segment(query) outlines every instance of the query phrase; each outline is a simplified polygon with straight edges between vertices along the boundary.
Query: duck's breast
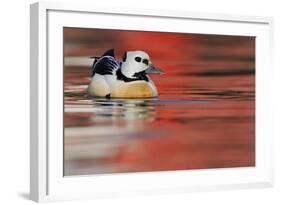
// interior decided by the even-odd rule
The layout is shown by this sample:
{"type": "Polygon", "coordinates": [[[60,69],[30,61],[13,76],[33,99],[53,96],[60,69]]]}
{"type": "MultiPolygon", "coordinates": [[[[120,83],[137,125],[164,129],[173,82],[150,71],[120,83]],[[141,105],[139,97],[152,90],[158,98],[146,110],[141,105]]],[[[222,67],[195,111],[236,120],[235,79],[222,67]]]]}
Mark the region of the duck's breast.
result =
{"type": "Polygon", "coordinates": [[[115,85],[111,90],[111,97],[114,98],[144,98],[155,97],[157,96],[157,92],[156,88],[153,83],[144,81],[125,82],[121,82],[121,81],[115,85]]]}

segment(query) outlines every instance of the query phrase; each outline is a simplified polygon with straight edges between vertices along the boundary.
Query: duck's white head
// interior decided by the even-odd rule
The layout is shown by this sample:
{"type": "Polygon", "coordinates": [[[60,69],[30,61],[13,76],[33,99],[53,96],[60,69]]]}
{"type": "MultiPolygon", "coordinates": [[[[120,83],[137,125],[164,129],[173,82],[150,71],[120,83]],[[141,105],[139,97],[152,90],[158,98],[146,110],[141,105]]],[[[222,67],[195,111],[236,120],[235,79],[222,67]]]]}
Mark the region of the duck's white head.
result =
{"type": "Polygon", "coordinates": [[[164,74],[165,72],[158,68],[154,67],[154,66],[151,61],[148,54],[146,52],[142,51],[129,51],[124,54],[121,68],[122,74],[129,78],[136,78],[139,73],[145,72],[145,74],[164,74]]]}

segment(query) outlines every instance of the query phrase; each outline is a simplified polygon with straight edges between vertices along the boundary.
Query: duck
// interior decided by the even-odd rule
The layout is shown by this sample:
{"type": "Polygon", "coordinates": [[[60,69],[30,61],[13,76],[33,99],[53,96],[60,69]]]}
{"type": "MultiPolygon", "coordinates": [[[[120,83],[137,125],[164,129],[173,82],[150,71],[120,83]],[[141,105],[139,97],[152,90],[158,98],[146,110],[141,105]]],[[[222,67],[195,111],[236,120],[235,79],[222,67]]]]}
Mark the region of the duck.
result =
{"type": "Polygon", "coordinates": [[[148,75],[153,74],[164,74],[165,72],[161,69],[154,66],[151,61],[149,56],[146,52],[138,50],[136,51],[127,51],[124,53],[122,61],[118,61],[115,56],[114,49],[108,49],[102,56],[96,57],[91,57],[95,59],[94,60],[91,71],[91,78],[90,82],[88,86],[88,94],[93,97],[112,98],[120,98],[124,99],[133,98],[153,98],[158,96],[158,92],[156,87],[153,81],[148,75]]]}

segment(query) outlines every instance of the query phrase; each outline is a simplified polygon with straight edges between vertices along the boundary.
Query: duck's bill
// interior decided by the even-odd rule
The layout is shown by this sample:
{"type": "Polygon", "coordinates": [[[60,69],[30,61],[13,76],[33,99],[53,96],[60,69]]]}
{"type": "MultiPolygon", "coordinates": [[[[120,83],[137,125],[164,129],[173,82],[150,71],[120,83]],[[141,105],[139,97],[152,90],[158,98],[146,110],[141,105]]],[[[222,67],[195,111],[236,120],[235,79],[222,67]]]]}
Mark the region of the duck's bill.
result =
{"type": "Polygon", "coordinates": [[[165,74],[165,70],[164,72],[162,69],[155,67],[152,65],[150,65],[145,71],[146,74],[165,74]]]}

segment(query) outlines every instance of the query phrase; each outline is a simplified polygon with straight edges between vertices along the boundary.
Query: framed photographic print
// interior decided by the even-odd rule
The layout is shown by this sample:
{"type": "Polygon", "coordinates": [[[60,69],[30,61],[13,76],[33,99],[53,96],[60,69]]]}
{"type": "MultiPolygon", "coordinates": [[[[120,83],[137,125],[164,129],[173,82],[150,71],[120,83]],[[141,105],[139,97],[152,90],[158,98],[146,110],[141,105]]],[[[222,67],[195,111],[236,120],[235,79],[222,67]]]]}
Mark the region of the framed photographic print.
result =
{"type": "Polygon", "coordinates": [[[36,201],[66,200],[75,199],[164,193],[272,186],[273,179],[272,154],[271,114],[268,109],[269,103],[270,78],[272,71],[272,19],[268,17],[259,17],[167,11],[98,8],[94,5],[51,3],[37,3],[31,5],[31,133],[31,167],[30,198],[36,201]]]}

